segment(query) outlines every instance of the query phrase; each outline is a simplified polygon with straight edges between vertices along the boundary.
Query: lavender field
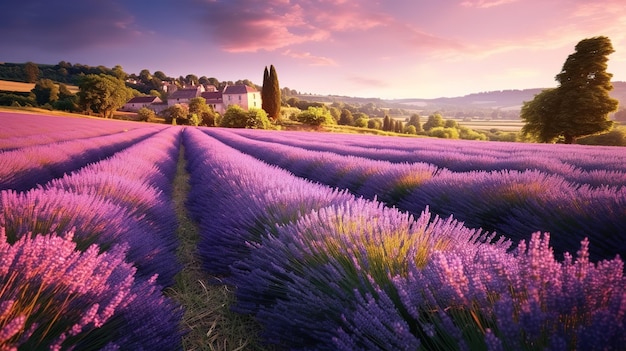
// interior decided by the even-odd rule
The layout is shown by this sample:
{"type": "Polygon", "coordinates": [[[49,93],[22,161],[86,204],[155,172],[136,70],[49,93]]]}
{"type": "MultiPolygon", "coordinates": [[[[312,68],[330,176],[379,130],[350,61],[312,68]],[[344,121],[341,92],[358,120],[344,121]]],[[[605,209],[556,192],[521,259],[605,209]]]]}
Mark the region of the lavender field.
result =
{"type": "Polygon", "coordinates": [[[626,283],[623,260],[626,253],[626,152],[623,148],[478,142],[294,132],[184,127],[0,112],[0,350],[178,350],[187,327],[181,320],[185,307],[164,294],[182,267],[176,256],[178,223],[171,193],[182,147],[190,183],[186,209],[199,228],[197,254],[207,275],[215,276],[233,288],[237,298],[231,309],[253,317],[262,326],[261,340],[274,350],[620,350],[626,343],[626,283]]]}

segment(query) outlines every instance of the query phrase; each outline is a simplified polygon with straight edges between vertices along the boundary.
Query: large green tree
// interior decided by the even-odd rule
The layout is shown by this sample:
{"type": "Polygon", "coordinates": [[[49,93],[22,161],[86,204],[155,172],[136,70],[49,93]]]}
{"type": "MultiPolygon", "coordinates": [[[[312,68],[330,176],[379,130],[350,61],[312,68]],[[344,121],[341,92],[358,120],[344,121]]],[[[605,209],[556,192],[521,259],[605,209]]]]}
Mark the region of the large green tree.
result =
{"type": "Polygon", "coordinates": [[[183,124],[187,124],[188,121],[189,111],[188,107],[185,105],[179,104],[175,104],[168,107],[161,113],[164,117],[165,123],[175,125],[183,124]]]}
{"type": "Polygon", "coordinates": [[[530,136],[538,142],[547,143],[552,142],[559,137],[559,129],[556,125],[558,113],[558,109],[561,104],[557,89],[552,88],[544,90],[535,96],[533,100],[524,103],[521,110],[521,117],[525,124],[522,128],[522,135],[530,136]]]}
{"type": "Polygon", "coordinates": [[[445,126],[445,122],[441,114],[437,112],[428,117],[427,121],[424,123],[422,127],[424,131],[429,131],[434,128],[441,127],[443,128],[445,126]]]}
{"type": "Polygon", "coordinates": [[[415,113],[411,115],[407,124],[407,126],[414,126],[416,134],[418,132],[422,132],[423,129],[422,128],[420,117],[420,115],[416,113],[415,113]]]}
{"type": "Polygon", "coordinates": [[[354,124],[354,118],[351,111],[347,109],[343,109],[341,112],[338,122],[338,124],[343,125],[347,125],[349,126],[354,124]]]}
{"type": "Polygon", "coordinates": [[[609,131],[614,123],[609,120],[609,114],[618,108],[618,100],[611,98],[609,93],[613,88],[611,81],[612,74],[607,72],[608,55],[614,52],[610,39],[604,36],[600,36],[582,40],[576,45],[574,54],[569,55],[561,71],[556,77],[559,84],[555,89],[544,90],[532,100],[524,103],[521,113],[521,117],[525,124],[522,130],[523,134],[530,136],[541,142],[552,142],[561,137],[565,143],[574,143],[577,138],[609,131]]]}
{"type": "Polygon", "coordinates": [[[261,90],[262,108],[272,120],[276,120],[280,118],[281,98],[281,91],[279,85],[278,77],[274,66],[272,64],[269,69],[265,66],[263,81],[263,85],[261,90]]]}
{"type": "Polygon", "coordinates": [[[39,77],[40,75],[40,70],[38,65],[32,62],[27,62],[24,67],[24,70],[26,82],[31,83],[35,83],[39,77]]]}
{"type": "Polygon", "coordinates": [[[217,117],[217,113],[213,111],[212,107],[207,104],[205,98],[201,97],[197,97],[191,99],[189,103],[189,114],[195,114],[199,117],[199,121],[198,125],[207,126],[215,126],[215,121],[217,117]]]}
{"type": "Polygon", "coordinates": [[[35,96],[36,101],[39,106],[44,105],[49,103],[53,103],[59,99],[59,88],[52,80],[48,79],[41,79],[36,82],[35,87],[31,90],[35,96]]]}
{"type": "Polygon", "coordinates": [[[81,107],[88,112],[94,112],[99,114],[105,118],[112,118],[115,111],[123,106],[133,95],[133,90],[127,87],[123,81],[113,76],[104,74],[94,75],[96,74],[90,74],[83,77],[79,84],[79,90],[78,94],[81,107]]]}

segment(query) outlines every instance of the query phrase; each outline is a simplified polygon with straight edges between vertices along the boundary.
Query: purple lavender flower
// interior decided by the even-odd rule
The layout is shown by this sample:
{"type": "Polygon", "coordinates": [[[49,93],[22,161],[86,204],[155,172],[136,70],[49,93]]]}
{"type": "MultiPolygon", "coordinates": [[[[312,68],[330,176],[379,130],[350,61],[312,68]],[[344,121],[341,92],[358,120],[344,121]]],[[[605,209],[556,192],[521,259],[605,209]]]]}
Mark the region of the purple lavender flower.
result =
{"type": "Polygon", "coordinates": [[[71,232],[64,237],[52,235],[23,236],[11,245],[6,240],[3,231],[0,235],[0,257],[10,257],[0,275],[2,288],[0,298],[3,309],[0,325],[5,325],[1,330],[2,337],[0,341],[4,348],[17,347],[28,349],[69,345],[77,340],[88,338],[91,331],[104,325],[117,310],[121,309],[134,299],[130,289],[134,281],[135,269],[125,261],[125,248],[119,246],[99,255],[97,247],[93,246],[82,252],[76,251],[71,232]]]}

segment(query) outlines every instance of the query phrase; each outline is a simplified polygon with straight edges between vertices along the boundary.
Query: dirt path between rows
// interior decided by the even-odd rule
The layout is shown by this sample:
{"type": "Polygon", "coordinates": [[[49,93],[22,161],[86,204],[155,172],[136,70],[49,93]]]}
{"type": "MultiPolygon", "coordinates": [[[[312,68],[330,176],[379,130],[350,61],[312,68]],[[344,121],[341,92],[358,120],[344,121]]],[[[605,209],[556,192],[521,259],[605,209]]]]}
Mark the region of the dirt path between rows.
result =
{"type": "Polygon", "coordinates": [[[180,303],[185,309],[182,326],[188,332],[183,338],[183,347],[184,351],[199,350],[266,350],[256,343],[258,327],[250,318],[233,313],[229,308],[235,298],[231,287],[224,285],[209,284],[209,279],[216,280],[201,269],[201,261],[196,254],[196,249],[199,238],[199,233],[196,223],[191,220],[185,206],[185,201],[190,190],[189,175],[185,168],[184,147],[181,146],[172,195],[175,209],[179,224],[177,234],[180,244],[177,253],[179,259],[183,266],[182,270],[176,277],[176,284],[165,291],[167,295],[180,303]]]}

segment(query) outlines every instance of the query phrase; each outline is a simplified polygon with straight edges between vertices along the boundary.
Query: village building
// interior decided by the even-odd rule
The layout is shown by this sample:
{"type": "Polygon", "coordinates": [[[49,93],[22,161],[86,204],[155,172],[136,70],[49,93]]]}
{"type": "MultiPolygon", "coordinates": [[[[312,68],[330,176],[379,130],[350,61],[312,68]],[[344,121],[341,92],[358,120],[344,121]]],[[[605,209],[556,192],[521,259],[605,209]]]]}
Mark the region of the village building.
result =
{"type": "Polygon", "coordinates": [[[147,107],[158,113],[173,105],[179,104],[188,106],[191,99],[201,97],[205,99],[207,104],[212,107],[215,112],[222,114],[227,110],[230,105],[237,105],[247,111],[251,108],[262,108],[262,103],[261,96],[259,91],[253,87],[245,85],[227,85],[221,92],[213,85],[204,86],[200,85],[186,88],[171,89],[166,103],[157,97],[149,96],[134,97],[126,103],[122,109],[124,111],[131,111],[136,112],[142,107],[147,107]],[[141,106],[138,105],[141,100],[141,106]]]}
{"type": "Polygon", "coordinates": [[[223,103],[223,96],[222,92],[216,91],[209,91],[201,93],[201,97],[203,97],[206,101],[207,105],[211,106],[215,112],[222,114],[225,112],[224,106],[223,103]]]}
{"type": "Polygon", "coordinates": [[[247,111],[251,108],[261,108],[261,99],[260,92],[254,88],[246,85],[231,85],[225,87],[223,93],[223,106],[224,112],[232,104],[238,105],[247,111]]]}
{"type": "Polygon", "coordinates": [[[188,88],[181,88],[176,90],[168,95],[168,99],[167,100],[168,106],[172,106],[178,104],[184,105],[188,105],[191,99],[199,97],[204,90],[203,86],[200,86],[188,88]]]}
{"type": "Polygon", "coordinates": [[[152,105],[155,104],[164,103],[159,97],[151,96],[137,96],[139,97],[134,97],[129,100],[121,109],[121,111],[134,112],[139,111],[142,107],[146,107],[152,109],[152,105]]]}

